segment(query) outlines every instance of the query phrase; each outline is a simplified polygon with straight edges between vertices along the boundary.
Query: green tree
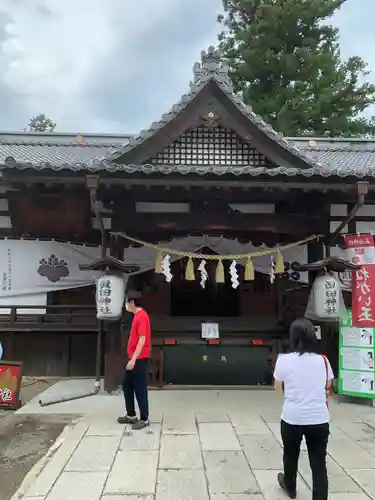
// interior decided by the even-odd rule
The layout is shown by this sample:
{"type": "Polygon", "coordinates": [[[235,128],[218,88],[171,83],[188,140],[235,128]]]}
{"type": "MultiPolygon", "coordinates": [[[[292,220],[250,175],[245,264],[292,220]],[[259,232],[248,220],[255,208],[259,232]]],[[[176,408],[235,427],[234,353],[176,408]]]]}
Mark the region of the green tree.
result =
{"type": "Polygon", "coordinates": [[[40,114],[31,118],[29,122],[27,130],[29,131],[40,132],[54,132],[56,127],[56,123],[55,123],[49,118],[44,114],[40,114]]]}
{"type": "Polygon", "coordinates": [[[375,85],[363,82],[368,73],[366,63],[359,57],[351,57],[345,61],[341,59],[339,43],[339,31],[329,23],[331,17],[347,0],[223,0],[225,13],[217,18],[224,28],[219,37],[220,47],[229,65],[235,89],[252,108],[278,131],[288,136],[307,135],[332,136],[347,136],[374,135],[375,121],[366,119],[360,114],[375,102],[375,85]]]}

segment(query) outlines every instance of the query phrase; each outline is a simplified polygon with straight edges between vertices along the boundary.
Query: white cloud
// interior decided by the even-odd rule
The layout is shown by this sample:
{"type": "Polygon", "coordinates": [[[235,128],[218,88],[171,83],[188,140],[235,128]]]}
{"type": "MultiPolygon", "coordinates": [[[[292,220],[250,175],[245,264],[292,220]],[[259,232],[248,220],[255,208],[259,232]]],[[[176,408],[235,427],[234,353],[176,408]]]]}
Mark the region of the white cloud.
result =
{"type": "MultiPolygon", "coordinates": [[[[222,6],[221,0],[118,0],[0,0],[0,128],[23,128],[33,114],[44,112],[58,123],[58,130],[117,132],[136,132],[158,118],[187,90],[193,62],[199,58],[201,49],[216,43],[216,35],[220,28],[215,19],[222,6]]],[[[375,71],[375,57],[371,47],[374,39],[371,10],[375,11],[375,0],[349,0],[337,17],[337,22],[342,28],[342,43],[345,56],[352,54],[363,55],[375,71]],[[368,15],[363,16],[364,3],[368,15]]]]}

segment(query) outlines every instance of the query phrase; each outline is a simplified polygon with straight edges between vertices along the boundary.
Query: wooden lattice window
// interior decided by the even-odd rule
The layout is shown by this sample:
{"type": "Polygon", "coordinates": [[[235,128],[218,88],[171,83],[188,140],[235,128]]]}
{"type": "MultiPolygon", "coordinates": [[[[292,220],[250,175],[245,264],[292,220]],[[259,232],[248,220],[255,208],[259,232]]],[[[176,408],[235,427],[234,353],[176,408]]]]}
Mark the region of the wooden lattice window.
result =
{"type": "Polygon", "coordinates": [[[199,165],[206,166],[210,165],[223,166],[233,165],[234,166],[251,166],[256,167],[271,166],[271,164],[265,156],[243,140],[233,131],[220,126],[210,128],[202,126],[193,130],[186,132],[180,136],[178,140],[166,148],[154,158],[150,159],[150,163],[158,165],[199,165]]]}

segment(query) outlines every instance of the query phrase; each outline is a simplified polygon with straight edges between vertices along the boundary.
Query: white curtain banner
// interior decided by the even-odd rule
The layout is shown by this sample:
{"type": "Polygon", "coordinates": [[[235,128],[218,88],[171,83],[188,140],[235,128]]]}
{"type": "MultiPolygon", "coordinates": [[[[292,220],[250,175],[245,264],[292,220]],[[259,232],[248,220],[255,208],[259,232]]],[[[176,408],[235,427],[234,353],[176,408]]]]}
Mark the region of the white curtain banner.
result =
{"type": "Polygon", "coordinates": [[[41,294],[49,292],[92,285],[101,273],[92,271],[80,271],[79,266],[83,264],[88,264],[100,257],[100,248],[53,241],[41,241],[4,239],[0,241],[0,278],[1,282],[0,297],[7,297],[22,296],[32,294],[41,294]]]}
{"type": "MultiPolygon", "coordinates": [[[[252,253],[258,251],[272,249],[264,245],[257,247],[251,243],[242,243],[237,240],[221,237],[212,237],[204,235],[202,236],[189,236],[185,238],[176,238],[170,241],[159,243],[158,247],[162,248],[165,247],[175,250],[197,253],[202,247],[208,247],[216,253],[220,255],[252,253]]],[[[138,265],[140,269],[136,274],[144,272],[148,270],[154,269],[157,255],[157,251],[151,247],[129,247],[124,249],[124,259],[125,263],[138,265]]],[[[286,265],[286,271],[290,274],[292,279],[296,277],[295,281],[306,283],[308,282],[308,272],[294,274],[290,268],[291,263],[306,264],[308,260],[307,255],[307,244],[297,246],[281,251],[286,265]]],[[[270,254],[253,258],[253,265],[255,270],[261,273],[270,274],[271,262],[270,254]]],[[[181,258],[171,255],[171,261],[178,260],[181,258]]],[[[245,260],[238,263],[245,265],[245,260]]]]}

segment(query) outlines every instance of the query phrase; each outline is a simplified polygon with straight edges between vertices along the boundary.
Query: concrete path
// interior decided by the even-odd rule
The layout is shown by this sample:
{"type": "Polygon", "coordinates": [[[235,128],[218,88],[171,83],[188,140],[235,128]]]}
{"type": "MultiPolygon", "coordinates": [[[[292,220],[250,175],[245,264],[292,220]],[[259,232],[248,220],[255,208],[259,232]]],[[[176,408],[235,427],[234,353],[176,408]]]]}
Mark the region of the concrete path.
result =
{"type": "MultiPolygon", "coordinates": [[[[280,397],[267,391],[154,391],[150,396],[153,412],[152,425],[146,430],[125,434],[126,428],[115,423],[115,418],[122,407],[122,397],[101,395],[101,409],[98,402],[86,400],[87,404],[95,405],[96,412],[87,412],[82,418],[66,435],[62,444],[39,475],[30,485],[23,499],[32,500],[274,500],[282,500],[286,496],[278,489],[276,477],[282,463],[282,448],[280,443],[279,424],[280,397]]],[[[373,408],[332,402],[332,422],[328,464],[331,500],[375,500],[375,412],[373,408]]],[[[305,445],[300,456],[300,474],[298,488],[298,499],[311,500],[311,476],[305,445]]]]}

